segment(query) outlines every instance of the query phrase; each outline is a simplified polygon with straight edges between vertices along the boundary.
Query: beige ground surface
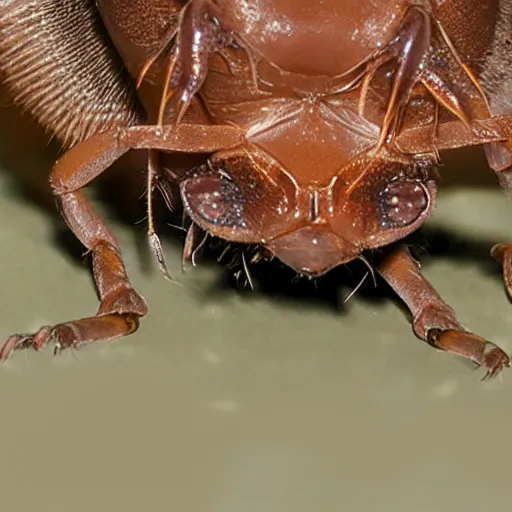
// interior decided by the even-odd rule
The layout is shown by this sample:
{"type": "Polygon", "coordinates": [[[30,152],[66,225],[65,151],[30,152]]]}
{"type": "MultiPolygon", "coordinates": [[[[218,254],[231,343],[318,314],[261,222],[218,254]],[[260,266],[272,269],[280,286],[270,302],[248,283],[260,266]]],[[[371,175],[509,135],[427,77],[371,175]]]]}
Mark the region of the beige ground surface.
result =
{"type": "MultiPolygon", "coordinates": [[[[152,311],[137,334],[122,341],[53,357],[50,351],[18,354],[0,369],[0,508],[9,511],[44,511],[310,512],[347,510],[353,512],[500,511],[509,509],[512,472],[512,372],[486,385],[479,382],[480,374],[459,359],[435,351],[415,339],[401,310],[391,301],[369,302],[355,297],[344,315],[317,301],[284,299],[263,294],[242,295],[216,287],[221,267],[202,267],[181,276],[177,247],[166,244],[170,266],[184,286],[168,283],[155,272],[147,276],[142,270],[132,230],[115,224],[133,281],[147,299],[152,311]]],[[[0,339],[17,330],[31,330],[43,323],[66,320],[94,311],[97,301],[87,269],[76,264],[54,241],[54,222],[19,195],[13,177],[3,172],[0,176],[0,339]]],[[[425,271],[467,325],[512,351],[512,307],[506,300],[498,277],[489,274],[485,259],[453,253],[429,261],[425,271]]],[[[497,189],[449,188],[439,207],[437,222],[464,235],[487,250],[493,242],[512,238],[512,208],[497,189]]],[[[14,128],[4,124],[1,156],[4,167],[38,167],[30,142],[13,160],[14,128]]],[[[463,166],[462,175],[474,172],[463,166]]]]}

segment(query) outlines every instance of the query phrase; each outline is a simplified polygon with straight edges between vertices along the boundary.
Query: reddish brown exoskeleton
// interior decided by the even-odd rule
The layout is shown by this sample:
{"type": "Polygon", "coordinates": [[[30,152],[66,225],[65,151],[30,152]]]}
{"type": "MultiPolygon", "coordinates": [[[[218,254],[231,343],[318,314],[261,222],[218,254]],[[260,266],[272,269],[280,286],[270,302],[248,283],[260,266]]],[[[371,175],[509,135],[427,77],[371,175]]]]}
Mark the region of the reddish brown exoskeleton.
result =
{"type": "MultiPolygon", "coordinates": [[[[80,191],[120,157],[133,149],[147,149],[148,205],[155,187],[168,196],[170,182],[178,182],[184,208],[193,223],[185,244],[186,257],[194,249],[196,232],[202,230],[228,241],[259,245],[301,274],[316,277],[371,250],[397,242],[420,227],[435,207],[437,151],[479,144],[486,146],[488,160],[507,192],[512,193],[512,61],[506,48],[512,35],[512,4],[507,0],[220,0],[0,0],[0,71],[18,102],[71,148],[55,165],[50,180],[66,222],[90,253],[101,303],[96,316],[40,329],[35,335],[12,335],[0,352],[4,360],[16,349],[41,346],[53,340],[57,350],[134,333],[147,310],[145,301],[129,284],[117,241],[80,191]],[[176,155],[193,155],[198,163],[188,170],[176,155]]],[[[465,330],[449,307],[422,276],[417,263],[402,244],[376,268],[411,310],[415,334],[435,347],[465,356],[484,368],[490,378],[512,363],[500,347],[465,330]]],[[[492,251],[503,266],[507,293],[512,296],[512,245],[502,244],[492,251]]],[[[150,217],[149,239],[162,267],[163,257],[150,217]]]]}

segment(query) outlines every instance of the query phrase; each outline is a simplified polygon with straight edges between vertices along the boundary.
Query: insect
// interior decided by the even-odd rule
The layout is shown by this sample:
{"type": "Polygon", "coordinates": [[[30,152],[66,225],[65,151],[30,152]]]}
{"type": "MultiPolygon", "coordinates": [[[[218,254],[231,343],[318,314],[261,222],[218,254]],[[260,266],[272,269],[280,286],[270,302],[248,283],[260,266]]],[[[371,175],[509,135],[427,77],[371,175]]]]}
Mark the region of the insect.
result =
{"type": "MultiPolygon", "coordinates": [[[[400,241],[420,227],[435,208],[439,151],[473,145],[484,145],[489,162],[507,193],[512,193],[512,2],[493,0],[190,0],[0,0],[0,74],[20,105],[35,116],[68,149],[55,164],[49,180],[66,223],[91,254],[100,303],[96,316],[42,328],[36,334],[12,334],[0,350],[4,361],[15,350],[55,343],[55,351],[134,333],[148,309],[143,298],[129,283],[117,240],[80,191],[119,158],[131,150],[147,151],[147,192],[150,244],[162,270],[166,273],[161,246],[153,226],[151,206],[155,189],[171,202],[174,183],[191,224],[185,243],[185,258],[191,257],[202,231],[230,242],[257,245],[302,275],[317,277],[372,250],[381,258],[375,268],[410,309],[414,334],[434,347],[467,357],[485,369],[485,378],[492,377],[511,364],[509,356],[496,345],[464,329],[450,308],[421,274],[419,265],[400,241]]],[[[502,264],[507,294],[512,297],[512,244],[499,244],[491,253],[502,264]]]]}

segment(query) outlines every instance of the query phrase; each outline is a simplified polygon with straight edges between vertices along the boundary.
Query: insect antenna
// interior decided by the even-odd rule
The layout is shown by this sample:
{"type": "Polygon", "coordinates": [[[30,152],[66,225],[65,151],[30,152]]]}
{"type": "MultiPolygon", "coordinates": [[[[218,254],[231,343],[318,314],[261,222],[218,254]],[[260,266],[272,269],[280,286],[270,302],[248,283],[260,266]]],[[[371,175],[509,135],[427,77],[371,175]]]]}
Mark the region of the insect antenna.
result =
{"type": "Polygon", "coordinates": [[[222,262],[227,254],[231,248],[231,244],[227,244],[222,251],[220,255],[217,259],[218,264],[219,263],[223,263],[222,262]]]}
{"type": "Polygon", "coordinates": [[[242,263],[242,267],[245,274],[246,279],[246,283],[250,286],[251,291],[254,291],[254,287],[252,279],[246,259],[245,255],[245,251],[242,250],[241,257],[242,263]]]}
{"type": "Polygon", "coordinates": [[[183,271],[187,264],[191,263],[192,259],[192,255],[195,249],[197,237],[199,229],[197,225],[193,222],[186,228],[184,227],[187,219],[188,218],[185,212],[184,212],[182,220],[182,226],[187,232],[183,248],[182,255],[182,263],[183,271]]]}
{"type": "Polygon", "coordinates": [[[197,256],[199,252],[204,246],[209,236],[208,232],[204,232],[204,236],[203,237],[193,252],[192,255],[191,259],[193,266],[197,266],[196,259],[197,256]]]}
{"type": "Polygon", "coordinates": [[[182,226],[176,224],[170,223],[166,223],[166,225],[172,228],[182,232],[187,232],[188,230],[182,226]]]}
{"type": "Polygon", "coordinates": [[[368,260],[362,255],[361,255],[357,257],[360,260],[367,266],[368,270],[372,277],[373,282],[375,289],[377,286],[377,282],[375,272],[372,266],[368,260]]]}
{"type": "Polygon", "coordinates": [[[354,288],[344,300],[343,303],[345,304],[354,296],[364,283],[370,274],[370,271],[367,271],[356,287],[354,288]]]}
{"type": "Polygon", "coordinates": [[[187,235],[185,241],[183,249],[182,258],[182,263],[183,269],[190,262],[194,267],[197,266],[196,260],[198,253],[204,246],[208,237],[208,233],[201,230],[193,221],[189,227],[187,231],[187,235]],[[203,237],[199,243],[197,243],[198,238],[201,233],[205,233],[203,237]]]}
{"type": "Polygon", "coordinates": [[[163,249],[159,238],[155,230],[153,212],[153,193],[156,179],[158,181],[159,171],[159,166],[158,153],[152,150],[148,150],[148,164],[147,187],[147,209],[148,231],[148,239],[150,248],[157,262],[160,271],[167,280],[174,281],[168,270],[165,260],[163,249]]]}

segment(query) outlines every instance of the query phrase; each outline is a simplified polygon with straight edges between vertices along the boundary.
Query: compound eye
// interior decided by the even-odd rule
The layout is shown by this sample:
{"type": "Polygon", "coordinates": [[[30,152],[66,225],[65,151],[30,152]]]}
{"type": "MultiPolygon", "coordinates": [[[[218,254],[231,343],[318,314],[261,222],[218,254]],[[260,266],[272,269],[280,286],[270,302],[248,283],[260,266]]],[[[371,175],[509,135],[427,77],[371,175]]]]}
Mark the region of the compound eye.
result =
{"type": "Polygon", "coordinates": [[[385,227],[401,227],[411,224],[421,216],[429,206],[429,195],[427,190],[423,183],[417,180],[396,180],[387,184],[381,194],[381,206],[382,222],[385,227]]]}
{"type": "Polygon", "coordinates": [[[189,212],[199,216],[205,221],[214,225],[236,228],[246,228],[246,222],[243,215],[244,198],[240,189],[234,182],[219,173],[218,175],[210,176],[200,176],[191,178],[182,183],[181,190],[185,205],[189,212]]]}

